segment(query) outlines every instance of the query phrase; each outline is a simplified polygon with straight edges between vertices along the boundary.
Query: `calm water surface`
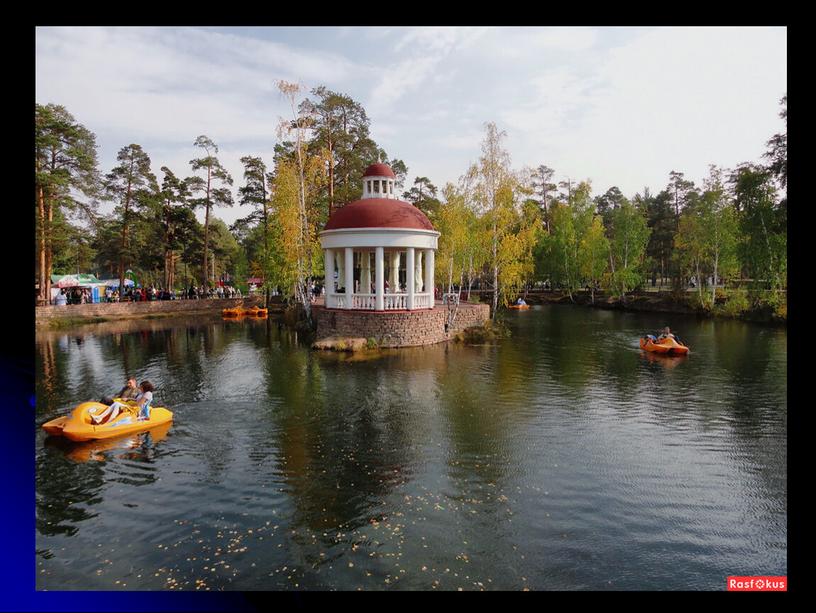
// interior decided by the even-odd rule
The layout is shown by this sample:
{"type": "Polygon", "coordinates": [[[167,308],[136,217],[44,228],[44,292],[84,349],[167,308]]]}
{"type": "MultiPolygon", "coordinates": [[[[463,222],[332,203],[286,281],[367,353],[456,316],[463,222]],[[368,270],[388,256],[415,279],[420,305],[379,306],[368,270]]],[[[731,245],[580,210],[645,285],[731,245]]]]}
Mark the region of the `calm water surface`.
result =
{"type": "Polygon", "coordinates": [[[71,410],[77,403],[115,392],[129,373],[157,384],[157,398],[176,415],[171,428],[100,444],[66,445],[37,429],[37,572],[39,589],[570,589],[723,589],[726,575],[787,575],[787,331],[737,322],[718,322],[552,306],[508,315],[514,337],[492,346],[440,346],[392,351],[364,361],[310,351],[273,320],[233,321],[190,319],[89,328],[69,333],[41,333],[37,339],[37,424],[71,410]],[[638,336],[669,323],[693,349],[687,358],[651,358],[637,348],[638,336]]]}

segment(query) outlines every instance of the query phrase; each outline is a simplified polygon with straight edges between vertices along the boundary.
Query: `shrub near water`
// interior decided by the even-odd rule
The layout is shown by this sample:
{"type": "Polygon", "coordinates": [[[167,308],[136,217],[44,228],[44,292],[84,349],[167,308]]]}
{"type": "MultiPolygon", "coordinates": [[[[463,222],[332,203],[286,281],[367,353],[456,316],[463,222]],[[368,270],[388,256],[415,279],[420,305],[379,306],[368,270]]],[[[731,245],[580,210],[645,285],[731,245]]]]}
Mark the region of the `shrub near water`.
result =
{"type": "Polygon", "coordinates": [[[484,324],[470,327],[456,333],[453,337],[455,341],[467,344],[479,344],[505,338],[510,336],[510,330],[504,323],[487,320],[484,324]]]}
{"type": "Polygon", "coordinates": [[[724,300],[721,305],[718,300],[714,308],[714,313],[730,317],[738,317],[750,309],[750,304],[746,292],[737,290],[726,290],[722,292],[724,300]]]}

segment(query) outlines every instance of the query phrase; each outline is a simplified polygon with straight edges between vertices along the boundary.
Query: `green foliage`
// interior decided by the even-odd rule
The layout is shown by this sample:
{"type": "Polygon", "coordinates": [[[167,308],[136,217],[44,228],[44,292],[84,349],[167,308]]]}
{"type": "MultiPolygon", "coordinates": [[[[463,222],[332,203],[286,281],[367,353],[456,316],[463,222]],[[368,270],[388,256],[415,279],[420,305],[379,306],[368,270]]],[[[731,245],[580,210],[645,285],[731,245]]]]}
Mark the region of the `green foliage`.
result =
{"type": "Polygon", "coordinates": [[[713,309],[713,313],[729,317],[738,317],[749,310],[751,307],[746,290],[725,290],[725,303],[715,305],[713,309]]]}
{"type": "Polygon", "coordinates": [[[437,189],[427,177],[415,177],[413,188],[403,193],[402,197],[422,211],[429,219],[433,223],[435,223],[441,204],[437,197],[437,189]]]}
{"type": "Polygon", "coordinates": [[[73,233],[67,222],[68,218],[79,213],[93,223],[96,216],[96,199],[99,187],[95,135],[79,123],[64,107],[53,104],[43,105],[35,104],[35,215],[36,265],[40,300],[44,302],[50,298],[50,277],[55,259],[61,260],[61,245],[70,245],[70,238],[73,233]]]}
{"type": "Polygon", "coordinates": [[[776,134],[767,142],[768,150],[763,156],[770,161],[767,167],[768,172],[774,176],[782,188],[787,188],[787,94],[779,101],[783,108],[779,114],[781,118],[785,120],[786,127],[785,132],[776,134]]]}
{"type": "Polygon", "coordinates": [[[630,203],[624,202],[619,208],[615,209],[612,215],[612,223],[610,245],[610,260],[611,270],[608,279],[608,284],[624,298],[626,293],[639,285],[643,281],[642,265],[650,233],[644,214],[639,211],[630,203]]]}

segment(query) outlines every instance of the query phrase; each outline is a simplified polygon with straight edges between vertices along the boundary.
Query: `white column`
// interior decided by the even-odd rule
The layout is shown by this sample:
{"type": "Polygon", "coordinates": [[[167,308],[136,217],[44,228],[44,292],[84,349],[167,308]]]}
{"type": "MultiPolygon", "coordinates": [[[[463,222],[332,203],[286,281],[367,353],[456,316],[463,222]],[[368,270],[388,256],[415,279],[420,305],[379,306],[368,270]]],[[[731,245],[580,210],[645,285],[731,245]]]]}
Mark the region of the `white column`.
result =
{"type": "Polygon", "coordinates": [[[329,299],[327,294],[334,293],[334,257],[331,249],[325,249],[324,252],[325,286],[325,291],[327,296],[326,301],[326,306],[328,306],[329,299]]]}
{"type": "Polygon", "coordinates": [[[435,255],[435,251],[432,249],[425,249],[425,283],[424,292],[431,292],[431,305],[433,308],[434,302],[434,277],[435,255]]]}
{"type": "Polygon", "coordinates": [[[391,253],[390,266],[389,286],[391,293],[399,293],[399,272],[401,251],[395,251],[391,253]]]}
{"type": "Polygon", "coordinates": [[[422,267],[423,249],[415,253],[415,258],[416,262],[415,266],[416,270],[414,271],[415,283],[415,291],[420,292],[424,292],[424,277],[422,267]]]}
{"type": "Polygon", "coordinates": [[[344,257],[342,251],[338,249],[333,251],[335,258],[335,262],[337,270],[337,278],[336,285],[338,290],[342,287],[345,282],[344,263],[344,257]]]}
{"type": "Polygon", "coordinates": [[[354,292],[354,283],[353,276],[354,272],[353,249],[350,247],[345,247],[345,281],[346,303],[346,308],[349,309],[353,308],[352,300],[352,296],[354,292]]]}
{"type": "Polygon", "coordinates": [[[367,294],[371,294],[371,281],[370,258],[370,251],[361,251],[361,278],[360,285],[361,293],[367,294]]]}
{"type": "Polygon", "coordinates": [[[406,247],[406,280],[407,306],[408,310],[413,310],[414,306],[415,276],[415,263],[414,261],[415,251],[413,247],[406,247]]]}
{"type": "Polygon", "coordinates": [[[376,296],[375,309],[379,311],[384,311],[384,247],[377,247],[375,251],[375,290],[376,296]]]}

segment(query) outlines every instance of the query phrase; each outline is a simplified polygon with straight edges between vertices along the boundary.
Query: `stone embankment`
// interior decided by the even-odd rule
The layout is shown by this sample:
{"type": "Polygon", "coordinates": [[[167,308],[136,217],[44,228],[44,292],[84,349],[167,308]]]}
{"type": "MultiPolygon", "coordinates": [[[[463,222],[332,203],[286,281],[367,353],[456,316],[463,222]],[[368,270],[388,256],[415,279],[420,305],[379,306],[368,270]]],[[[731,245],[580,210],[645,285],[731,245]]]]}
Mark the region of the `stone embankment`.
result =
{"type": "Polygon", "coordinates": [[[327,309],[322,306],[314,306],[313,310],[317,324],[315,348],[321,347],[337,349],[339,344],[344,350],[351,350],[351,346],[360,346],[360,339],[366,339],[368,344],[383,348],[428,345],[449,340],[456,332],[472,326],[478,326],[490,318],[490,307],[486,304],[460,304],[452,326],[448,326],[448,308],[438,303],[434,308],[409,311],[378,312],[357,310],[327,309]],[[349,342],[353,339],[357,339],[356,343],[349,342]]]}
{"type": "MultiPolygon", "coordinates": [[[[52,305],[35,307],[35,320],[37,326],[57,326],[67,323],[91,323],[122,319],[168,316],[201,313],[220,313],[222,309],[240,306],[262,306],[263,300],[261,295],[237,299],[170,300],[163,301],[127,302],[56,306],[52,305]]],[[[275,305],[270,305],[270,315],[273,311],[275,305]]]]}

